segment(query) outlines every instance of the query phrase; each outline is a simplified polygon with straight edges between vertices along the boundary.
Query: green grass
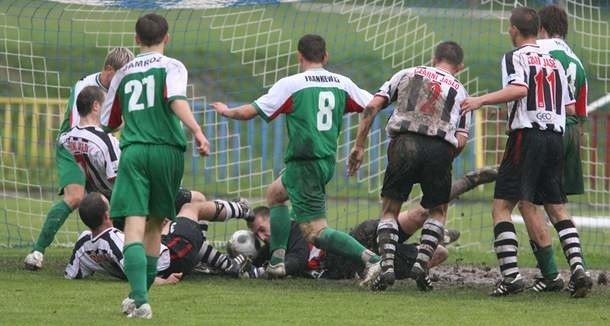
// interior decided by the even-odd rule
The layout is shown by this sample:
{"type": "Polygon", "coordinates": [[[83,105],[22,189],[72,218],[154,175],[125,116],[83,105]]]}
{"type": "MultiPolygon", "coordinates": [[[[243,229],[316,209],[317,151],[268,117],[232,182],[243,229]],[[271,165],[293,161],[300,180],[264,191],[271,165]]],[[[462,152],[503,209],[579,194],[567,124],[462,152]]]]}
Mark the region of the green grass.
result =
{"type": "MultiPolygon", "coordinates": [[[[272,325],[294,324],[299,325],[325,324],[334,325],[386,325],[412,323],[427,325],[446,323],[453,325],[543,325],[572,324],[607,325],[610,320],[607,309],[610,304],[610,292],[607,287],[595,287],[590,297],[579,300],[570,299],[565,293],[535,294],[526,293],[504,298],[490,298],[487,294],[492,285],[479,286],[457,285],[424,293],[418,292],[412,281],[401,281],[388,292],[377,294],[361,289],[352,281],[337,281],[293,279],[279,281],[226,279],[218,277],[193,277],[173,286],[153,287],[150,298],[154,311],[154,323],[160,325],[233,325],[237,324],[272,325]]],[[[87,322],[99,325],[113,325],[127,322],[119,311],[119,304],[128,291],[128,283],[98,276],[85,280],[67,280],[63,278],[63,269],[68,258],[69,250],[50,249],[45,258],[45,268],[37,273],[20,269],[25,250],[10,249],[0,252],[0,325],[30,325],[34,324],[69,325],[87,322]]]]}

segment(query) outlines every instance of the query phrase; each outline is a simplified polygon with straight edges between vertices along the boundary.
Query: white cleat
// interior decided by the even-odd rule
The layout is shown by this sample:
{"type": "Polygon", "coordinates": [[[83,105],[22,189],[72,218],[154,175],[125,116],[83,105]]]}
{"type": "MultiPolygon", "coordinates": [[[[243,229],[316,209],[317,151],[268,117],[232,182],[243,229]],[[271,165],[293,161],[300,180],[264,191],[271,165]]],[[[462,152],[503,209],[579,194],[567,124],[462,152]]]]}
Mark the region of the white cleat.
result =
{"type": "Polygon", "coordinates": [[[360,283],[359,285],[362,287],[370,288],[373,283],[377,277],[378,277],[381,272],[381,269],[380,262],[375,262],[377,263],[367,263],[366,267],[365,267],[363,279],[360,283]]]}
{"type": "Polygon", "coordinates": [[[43,259],[43,255],[40,251],[34,251],[29,254],[26,257],[24,261],[24,267],[29,270],[35,271],[41,269],[42,267],[43,259]]]}
{"type": "Polygon", "coordinates": [[[144,304],[139,307],[135,308],[132,312],[127,315],[127,318],[134,318],[151,319],[152,317],[152,311],[151,306],[147,303],[145,304],[144,304]]]}
{"type": "Polygon", "coordinates": [[[128,297],[124,299],[121,304],[121,310],[123,314],[128,315],[132,313],[136,308],[135,304],[135,300],[132,299],[128,297]]]}

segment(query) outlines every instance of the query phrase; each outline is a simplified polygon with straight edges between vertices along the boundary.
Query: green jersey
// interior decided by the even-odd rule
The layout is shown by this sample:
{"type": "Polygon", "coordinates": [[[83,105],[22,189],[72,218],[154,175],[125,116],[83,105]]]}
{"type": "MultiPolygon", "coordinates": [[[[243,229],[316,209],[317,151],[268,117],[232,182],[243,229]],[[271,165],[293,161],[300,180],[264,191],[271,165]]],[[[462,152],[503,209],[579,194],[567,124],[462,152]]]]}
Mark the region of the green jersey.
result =
{"type": "MultiPolygon", "coordinates": [[[[587,115],[587,97],[588,89],[586,73],[582,64],[579,59],[565,42],[563,39],[557,38],[552,39],[542,39],[537,41],[537,43],[542,49],[547,51],[557,60],[562,64],[566,73],[569,87],[576,101],[576,116],[580,118],[585,118],[587,115]]],[[[570,123],[570,119],[568,116],[566,123],[570,123]]]]}
{"type": "Polygon", "coordinates": [[[116,73],[109,88],[107,97],[102,110],[102,124],[116,130],[124,122],[120,142],[121,148],[137,143],[142,144],[155,144],[175,146],[184,151],[186,147],[186,139],[179,119],[172,110],[170,105],[173,100],[180,99],[186,100],[187,72],[185,66],[179,61],[159,53],[149,52],[141,54],[125,65],[116,73]]]}
{"type": "Polygon", "coordinates": [[[66,110],[64,114],[64,119],[60,127],[59,132],[60,134],[64,133],[68,131],[73,127],[77,126],[80,120],[80,117],[76,105],[76,100],[78,95],[82,89],[88,86],[97,86],[101,88],[105,91],[108,91],[102,84],[100,78],[100,74],[99,72],[84,77],[79,80],[74,86],[71,90],[70,96],[66,110]]]}
{"type": "Polygon", "coordinates": [[[253,103],[259,114],[267,123],[283,112],[286,116],[286,123],[288,135],[288,144],[284,158],[284,162],[303,160],[323,159],[336,156],[337,142],[342,123],[342,115],[348,112],[361,112],[366,105],[372,98],[371,94],[355,85],[350,79],[344,76],[330,72],[322,68],[316,68],[281,79],[269,89],[268,93],[262,96],[253,103]]]}

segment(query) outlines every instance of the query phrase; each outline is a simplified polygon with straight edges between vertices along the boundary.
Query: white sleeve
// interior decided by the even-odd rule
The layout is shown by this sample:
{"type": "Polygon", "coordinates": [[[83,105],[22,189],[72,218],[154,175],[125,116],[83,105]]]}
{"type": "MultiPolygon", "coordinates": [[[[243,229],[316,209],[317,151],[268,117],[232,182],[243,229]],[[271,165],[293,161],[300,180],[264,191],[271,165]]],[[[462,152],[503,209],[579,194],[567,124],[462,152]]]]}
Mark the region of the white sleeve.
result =
{"type": "Polygon", "coordinates": [[[405,76],[409,73],[412,68],[408,69],[404,69],[396,73],[387,81],[382,85],[375,95],[384,97],[388,100],[388,104],[397,100],[398,90],[398,86],[405,76]]]}
{"type": "Polygon", "coordinates": [[[121,126],[122,122],[121,109],[119,94],[117,94],[117,90],[119,85],[122,80],[123,76],[122,70],[118,70],[111,81],[105,100],[102,106],[101,117],[101,125],[108,128],[112,129],[116,129],[121,126]]]}
{"type": "Polygon", "coordinates": [[[362,112],[368,103],[372,100],[373,96],[367,91],[360,88],[352,81],[349,78],[346,84],[346,90],[348,97],[346,104],[345,113],[354,112],[362,112]]]}
{"type": "Polygon", "coordinates": [[[286,113],[292,111],[292,101],[293,85],[292,80],[293,76],[289,76],[281,79],[274,84],[265,95],[262,96],[253,102],[253,106],[257,109],[259,115],[267,122],[271,121],[281,113],[286,113]]]}
{"type": "Polygon", "coordinates": [[[83,245],[87,240],[90,236],[91,232],[89,231],[83,231],[79,237],[73,250],[70,260],[65,269],[64,275],[66,279],[79,279],[87,277],[93,274],[93,271],[89,270],[84,264],[81,264],[81,259],[85,254],[83,249],[83,245]]]}
{"type": "Polygon", "coordinates": [[[113,135],[109,134],[109,138],[111,142],[112,149],[116,155],[115,159],[112,158],[110,154],[110,150],[103,152],[101,158],[104,163],[104,168],[106,175],[107,179],[110,180],[116,178],[118,172],[118,168],[120,156],[120,150],[118,141],[113,135]]]}
{"type": "Polygon", "coordinates": [[[157,264],[157,273],[160,274],[164,274],[162,273],[170,268],[171,259],[170,261],[170,252],[168,248],[163,244],[161,244],[159,258],[157,264]]]}
{"type": "Polygon", "coordinates": [[[167,101],[170,102],[176,99],[187,99],[186,93],[187,89],[188,77],[188,72],[185,66],[178,60],[173,59],[168,63],[167,68],[166,85],[165,85],[167,92],[167,101]]]}

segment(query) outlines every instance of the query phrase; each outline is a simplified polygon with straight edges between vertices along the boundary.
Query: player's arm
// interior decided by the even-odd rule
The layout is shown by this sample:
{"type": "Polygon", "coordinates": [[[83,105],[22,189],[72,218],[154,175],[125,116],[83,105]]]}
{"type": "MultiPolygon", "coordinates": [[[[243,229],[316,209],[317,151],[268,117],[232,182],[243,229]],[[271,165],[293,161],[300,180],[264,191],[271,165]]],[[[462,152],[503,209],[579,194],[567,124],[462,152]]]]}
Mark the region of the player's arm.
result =
{"type": "Polygon", "coordinates": [[[208,155],[210,150],[209,143],[202,130],[192,114],[190,106],[185,99],[176,99],[171,101],[170,106],[172,110],[184,124],[188,127],[192,134],[195,139],[198,152],[202,155],[208,155]]]}
{"type": "Polygon", "coordinates": [[[509,84],[500,90],[477,97],[469,97],[464,100],[461,105],[461,112],[464,113],[476,110],[482,106],[500,104],[518,100],[526,96],[528,89],[526,86],[518,84],[509,84]]]}
{"type": "Polygon", "coordinates": [[[252,119],[258,115],[256,108],[251,104],[246,104],[232,109],[228,107],[225,103],[219,102],[215,102],[211,104],[212,108],[224,117],[231,119],[238,120],[248,120],[252,119]]]}
{"type": "Polygon", "coordinates": [[[157,276],[155,279],[154,284],[157,285],[173,285],[178,283],[182,280],[183,274],[184,273],[172,273],[166,278],[165,278],[157,276]]]}
{"type": "Polygon", "coordinates": [[[83,245],[87,240],[87,236],[91,233],[85,230],[79,237],[75,246],[68,264],[67,265],[64,272],[64,277],[67,279],[81,279],[89,276],[93,274],[93,271],[91,271],[85,266],[81,264],[81,258],[86,254],[81,249],[83,245]]]}
{"type": "Polygon", "coordinates": [[[386,106],[388,102],[388,98],[381,96],[375,96],[367,105],[364,110],[358,126],[358,130],[355,143],[348,158],[348,175],[351,176],[355,174],[361,165],[364,155],[364,146],[372,125],[374,119],[378,112],[386,106]]]}

